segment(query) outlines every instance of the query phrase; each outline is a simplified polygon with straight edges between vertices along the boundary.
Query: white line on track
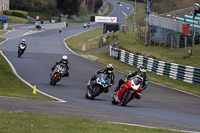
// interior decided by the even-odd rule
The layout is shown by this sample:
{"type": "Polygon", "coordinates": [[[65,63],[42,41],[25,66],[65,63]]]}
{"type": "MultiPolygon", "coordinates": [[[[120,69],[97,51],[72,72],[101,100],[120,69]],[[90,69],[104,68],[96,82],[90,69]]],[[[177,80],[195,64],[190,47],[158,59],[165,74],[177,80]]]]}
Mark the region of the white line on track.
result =
{"type": "MultiPolygon", "coordinates": [[[[28,82],[21,78],[16,71],[13,65],[12,64],[3,53],[0,49],[0,52],[1,54],[8,63],[10,66],[14,74],[23,82],[33,89],[34,89],[34,86],[32,85],[28,82]]],[[[68,102],[60,99],[47,94],[37,89],[36,90],[36,91],[46,96],[59,101],[60,102],[68,102]]]]}
{"type": "Polygon", "coordinates": [[[180,130],[172,129],[161,127],[154,127],[141,125],[135,124],[126,123],[114,122],[106,121],[109,123],[117,124],[126,125],[133,126],[142,127],[156,129],[161,128],[173,131],[176,131],[188,133],[200,133],[200,132],[194,131],[180,130]]]}

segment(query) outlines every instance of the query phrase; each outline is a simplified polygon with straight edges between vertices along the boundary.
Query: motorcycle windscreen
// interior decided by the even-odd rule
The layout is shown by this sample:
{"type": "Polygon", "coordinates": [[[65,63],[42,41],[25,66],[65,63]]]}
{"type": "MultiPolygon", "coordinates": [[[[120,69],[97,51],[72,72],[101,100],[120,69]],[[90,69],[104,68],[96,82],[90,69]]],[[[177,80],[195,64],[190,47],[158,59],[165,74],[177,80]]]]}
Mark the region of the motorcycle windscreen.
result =
{"type": "Polygon", "coordinates": [[[104,84],[108,84],[108,82],[107,78],[108,78],[106,74],[101,74],[101,80],[102,78],[104,82],[105,80],[104,84]]]}
{"type": "Polygon", "coordinates": [[[137,77],[135,77],[134,76],[133,81],[135,85],[140,85],[138,84],[142,83],[142,79],[137,77]]]}

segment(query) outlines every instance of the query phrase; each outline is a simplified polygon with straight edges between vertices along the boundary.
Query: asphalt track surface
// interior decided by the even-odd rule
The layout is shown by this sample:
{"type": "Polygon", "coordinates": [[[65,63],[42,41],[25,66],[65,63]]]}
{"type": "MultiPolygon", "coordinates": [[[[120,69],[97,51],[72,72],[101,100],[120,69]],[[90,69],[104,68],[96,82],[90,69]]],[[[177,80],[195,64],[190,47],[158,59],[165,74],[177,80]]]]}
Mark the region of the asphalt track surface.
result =
{"type": "MultiPolygon", "coordinates": [[[[63,42],[65,38],[99,27],[102,27],[102,24],[96,24],[86,29],[82,27],[71,27],[63,29],[62,34],[58,34],[58,30],[50,30],[21,37],[22,31],[26,32],[27,28],[22,28],[24,25],[19,25],[15,26],[16,30],[4,35],[9,38],[7,41],[0,45],[0,49],[3,53],[13,65],[20,76],[32,85],[36,85],[38,90],[68,102],[64,103],[32,100],[4,97],[0,97],[0,109],[2,110],[34,112],[41,113],[47,113],[60,114],[91,119],[125,123],[129,123],[157,127],[162,127],[174,129],[200,132],[200,99],[199,97],[188,94],[160,85],[153,83],[149,83],[148,88],[142,94],[142,98],[139,100],[134,100],[129,103],[125,107],[113,105],[111,103],[111,99],[113,94],[113,90],[116,86],[119,79],[124,77],[123,73],[114,70],[116,76],[115,85],[111,87],[109,93],[104,93],[92,100],[85,99],[86,87],[88,80],[95,72],[105,67],[97,63],[77,55],[67,49],[63,42]],[[69,72],[70,76],[61,80],[56,86],[51,86],[49,83],[49,75],[52,67],[57,60],[61,59],[63,54],[67,54],[69,58],[70,66],[69,72]],[[17,46],[23,37],[27,40],[28,47],[21,59],[17,57],[17,46]]],[[[114,0],[107,0],[115,5],[115,10],[111,16],[119,16],[119,6],[114,0]]],[[[132,12],[132,8],[127,10],[127,6],[131,7],[132,6],[123,4],[120,10],[124,10],[129,16],[132,12]]],[[[120,22],[125,18],[121,15],[120,22]]]]}

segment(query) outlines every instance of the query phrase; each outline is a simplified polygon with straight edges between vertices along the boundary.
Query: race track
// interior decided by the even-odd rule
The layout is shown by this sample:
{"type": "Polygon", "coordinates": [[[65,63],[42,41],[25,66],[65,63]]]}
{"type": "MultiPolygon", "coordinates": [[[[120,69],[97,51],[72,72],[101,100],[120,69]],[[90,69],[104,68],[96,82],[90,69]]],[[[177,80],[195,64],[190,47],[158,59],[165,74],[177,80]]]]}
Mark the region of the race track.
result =
{"type": "MultiPolygon", "coordinates": [[[[4,35],[9,38],[7,41],[0,45],[0,49],[3,53],[13,65],[20,76],[32,85],[36,85],[38,89],[45,93],[66,101],[68,103],[53,103],[52,107],[49,102],[37,101],[40,103],[34,103],[34,100],[25,100],[26,102],[21,99],[15,100],[13,101],[6,98],[0,98],[9,102],[7,104],[3,103],[0,104],[0,109],[10,110],[19,110],[33,112],[41,112],[61,114],[108,121],[138,124],[147,126],[160,127],[183,130],[194,131],[200,131],[200,99],[199,97],[188,94],[160,85],[153,83],[149,83],[148,89],[142,93],[142,99],[138,100],[136,99],[129,103],[126,107],[116,106],[111,104],[111,100],[113,91],[117,84],[119,79],[124,77],[123,73],[116,71],[114,71],[116,77],[115,80],[115,85],[111,87],[109,93],[105,94],[105,93],[102,94],[94,100],[85,99],[86,85],[89,79],[95,72],[104,67],[104,66],[75,54],[68,49],[63,42],[64,39],[82,32],[100,27],[102,27],[102,24],[98,23],[86,29],[82,27],[70,27],[63,29],[62,35],[58,33],[58,29],[54,30],[49,30],[42,32],[24,36],[20,36],[24,32],[25,34],[28,30],[22,26],[15,26],[16,30],[4,35]],[[61,80],[56,86],[51,86],[49,83],[49,76],[51,69],[55,62],[62,58],[63,54],[67,54],[70,62],[70,71],[69,69],[70,76],[61,80]],[[27,40],[28,47],[21,59],[17,57],[17,46],[23,37],[27,40]],[[33,102],[32,107],[26,108],[30,106],[29,102],[33,102]],[[11,109],[10,106],[15,107],[11,109]]],[[[115,11],[109,16],[120,16],[120,22],[125,19],[119,12],[119,5],[113,0],[107,0],[115,6],[115,11]]],[[[133,12],[133,8],[129,5],[123,3],[121,9],[129,15],[133,12]],[[127,11],[127,6],[131,8],[127,11]]]]}

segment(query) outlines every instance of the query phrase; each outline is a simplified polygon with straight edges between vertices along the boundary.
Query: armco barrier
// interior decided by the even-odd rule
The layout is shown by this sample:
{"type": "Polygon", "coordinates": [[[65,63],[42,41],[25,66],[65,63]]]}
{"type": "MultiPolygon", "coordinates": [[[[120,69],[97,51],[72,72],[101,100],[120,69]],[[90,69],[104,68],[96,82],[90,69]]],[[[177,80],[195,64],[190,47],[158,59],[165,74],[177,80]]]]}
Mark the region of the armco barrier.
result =
{"type": "Polygon", "coordinates": [[[110,49],[110,56],[130,65],[135,66],[139,68],[142,65],[146,67],[149,72],[152,72],[157,74],[163,76],[169,77],[174,79],[179,80],[186,82],[195,84],[200,85],[200,68],[189,66],[182,65],[160,61],[155,59],[143,56],[134,54],[117,48],[114,48],[111,44],[110,49]]]}

